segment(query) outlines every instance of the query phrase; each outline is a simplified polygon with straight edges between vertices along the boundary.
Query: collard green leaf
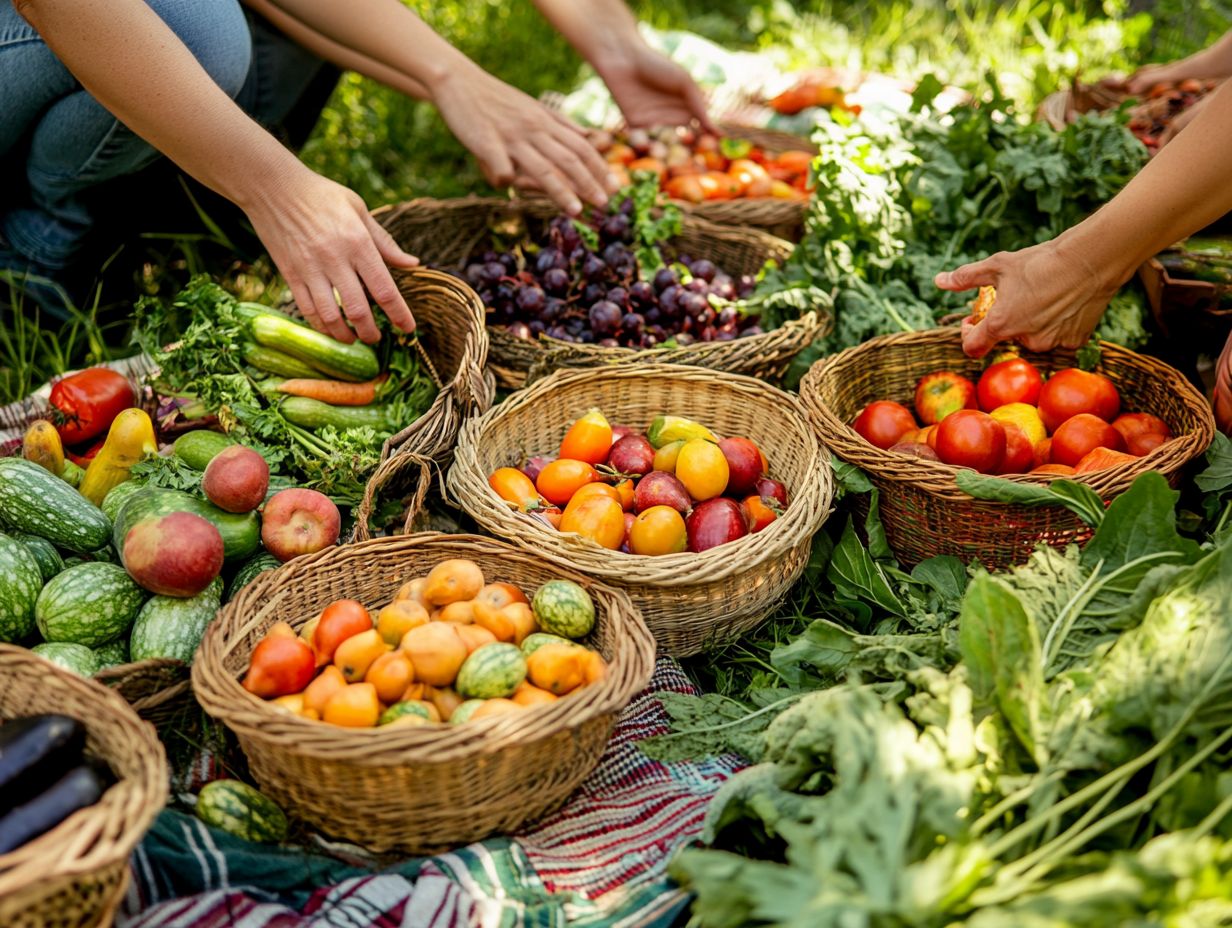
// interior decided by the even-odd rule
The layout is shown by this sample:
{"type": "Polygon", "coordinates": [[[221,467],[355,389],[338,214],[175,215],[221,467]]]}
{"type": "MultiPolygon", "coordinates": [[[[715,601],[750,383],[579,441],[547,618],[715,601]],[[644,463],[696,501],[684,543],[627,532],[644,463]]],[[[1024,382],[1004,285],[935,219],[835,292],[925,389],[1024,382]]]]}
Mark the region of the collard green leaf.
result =
{"type": "Polygon", "coordinates": [[[1054,480],[1048,485],[1021,483],[1000,477],[982,474],[964,468],[956,476],[956,482],[960,489],[977,499],[1030,506],[1055,505],[1067,507],[1091,526],[1098,525],[1103,518],[1104,510],[1103,502],[1091,488],[1083,484],[1063,479],[1054,480]]]}
{"type": "Polygon", "coordinates": [[[1091,567],[1101,563],[1101,572],[1108,573],[1145,556],[1171,554],[1174,560],[1191,564],[1200,554],[1196,543],[1179,535],[1176,528],[1175,506],[1179,494],[1171,489],[1163,476],[1156,472],[1149,472],[1138,477],[1127,491],[1111,503],[1101,524],[1083,552],[1083,564],[1091,567]]]}

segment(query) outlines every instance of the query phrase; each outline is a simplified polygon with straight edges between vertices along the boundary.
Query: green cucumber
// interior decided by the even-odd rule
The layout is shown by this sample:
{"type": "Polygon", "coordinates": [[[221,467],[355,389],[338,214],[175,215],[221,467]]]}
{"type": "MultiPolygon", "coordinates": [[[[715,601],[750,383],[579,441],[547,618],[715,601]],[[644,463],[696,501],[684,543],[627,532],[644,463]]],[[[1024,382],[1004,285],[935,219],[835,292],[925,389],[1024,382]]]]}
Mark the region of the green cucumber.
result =
{"type": "Polygon", "coordinates": [[[227,600],[233,599],[239,591],[254,580],[264,571],[278,568],[283,563],[267,551],[261,550],[240,565],[232,579],[227,591],[227,600]]]}
{"type": "Polygon", "coordinates": [[[319,371],[337,379],[359,382],[373,379],[380,371],[379,360],[371,347],[358,341],[349,345],[276,313],[253,311],[246,322],[252,338],[260,346],[277,350],[308,363],[319,371]]]}
{"type": "Polygon", "coordinates": [[[88,562],[65,570],[43,588],[35,604],[35,618],[39,631],[48,642],[62,642],[79,644],[92,649],[110,643],[128,631],[149,594],[134,582],[123,568],[110,563],[88,562]]]}
{"type": "Polygon", "coordinates": [[[284,812],[270,799],[254,788],[237,780],[223,780],[212,781],[200,790],[195,809],[198,818],[207,824],[246,840],[255,842],[280,843],[287,838],[288,823],[284,812]]]}
{"type": "Polygon", "coordinates": [[[315,379],[321,377],[321,372],[295,357],[282,351],[258,345],[247,345],[244,351],[244,359],[246,363],[264,372],[287,378],[304,378],[315,379]]]}
{"type": "Polygon", "coordinates": [[[211,460],[222,451],[236,443],[233,439],[222,433],[206,429],[197,429],[183,434],[176,439],[173,446],[173,454],[194,469],[203,472],[211,460]]]}
{"type": "Polygon", "coordinates": [[[260,541],[260,530],[258,518],[255,512],[240,514],[228,513],[206,501],[179,490],[146,487],[125,501],[116,518],[113,537],[116,549],[122,553],[124,539],[135,524],[145,518],[180,511],[189,512],[203,517],[218,529],[224,543],[224,555],[227,560],[245,559],[256,550],[260,541]]]}
{"type": "Polygon", "coordinates": [[[100,509],[63,481],[36,464],[17,458],[0,459],[0,516],[17,531],[45,538],[57,546],[78,553],[90,553],[111,541],[111,522],[100,509]]]}
{"type": "Polygon", "coordinates": [[[35,606],[44,582],[39,563],[27,547],[18,539],[5,535],[0,535],[0,642],[16,643],[31,635],[35,628],[35,606]]]}
{"type": "Polygon", "coordinates": [[[14,533],[12,537],[22,543],[38,563],[43,583],[47,582],[64,569],[64,562],[60,554],[52,543],[39,536],[21,533],[14,533]]]}
{"type": "Polygon", "coordinates": [[[132,660],[171,659],[191,664],[206,629],[219,608],[222,582],[217,578],[205,591],[191,598],[155,596],[145,603],[137,617],[130,634],[130,651],[132,660]]]}
{"type": "Polygon", "coordinates": [[[114,523],[124,503],[133,495],[144,488],[144,484],[131,479],[119,484],[107,493],[100,507],[106,516],[114,523]]]}
{"type": "Polygon", "coordinates": [[[285,399],[279,407],[284,417],[293,424],[309,429],[316,429],[328,426],[341,429],[370,427],[381,433],[391,433],[398,430],[399,425],[391,421],[386,407],[377,405],[344,407],[331,405],[312,398],[291,396],[285,399]]]}
{"type": "Polygon", "coordinates": [[[98,657],[90,648],[75,643],[52,643],[44,642],[31,649],[33,653],[58,666],[84,677],[91,677],[101,669],[98,657]]]}

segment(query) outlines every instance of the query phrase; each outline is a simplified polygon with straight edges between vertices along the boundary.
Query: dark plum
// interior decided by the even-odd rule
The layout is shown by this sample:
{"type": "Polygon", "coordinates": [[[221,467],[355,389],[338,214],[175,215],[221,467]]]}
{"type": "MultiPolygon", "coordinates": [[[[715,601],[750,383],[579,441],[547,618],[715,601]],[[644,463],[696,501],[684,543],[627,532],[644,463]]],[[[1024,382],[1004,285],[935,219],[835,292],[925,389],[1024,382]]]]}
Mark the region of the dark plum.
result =
{"type": "Polygon", "coordinates": [[[724,307],[718,314],[717,320],[720,325],[727,325],[736,322],[738,318],[738,313],[736,309],[732,307],[724,307]]]}
{"type": "Polygon", "coordinates": [[[677,312],[680,308],[680,301],[685,292],[678,284],[673,284],[660,292],[659,298],[660,308],[665,312],[671,314],[677,312]]]}
{"type": "Polygon", "coordinates": [[[519,269],[516,257],[510,254],[506,253],[500,255],[498,261],[504,268],[507,274],[511,276],[517,274],[519,269]]]}
{"type": "Polygon", "coordinates": [[[601,300],[590,307],[588,314],[590,325],[596,335],[604,336],[615,333],[620,327],[623,313],[617,305],[607,300],[601,300]]]}
{"type": "Polygon", "coordinates": [[[545,323],[551,323],[555,322],[561,318],[567,308],[567,304],[562,300],[551,296],[547,300],[544,308],[540,315],[542,319],[545,323]]]}
{"type": "Polygon", "coordinates": [[[561,295],[568,291],[571,281],[570,276],[566,270],[556,267],[551,267],[543,275],[543,281],[544,287],[550,294],[561,295]]]}
{"type": "Polygon", "coordinates": [[[535,273],[542,275],[553,269],[566,267],[567,261],[559,249],[551,246],[541,249],[535,260],[535,273]]]}
{"type": "Polygon", "coordinates": [[[543,321],[536,319],[530,321],[527,325],[532,335],[537,336],[545,332],[546,326],[543,321]]]}
{"type": "Polygon", "coordinates": [[[602,255],[602,260],[608,267],[612,267],[626,263],[629,257],[629,252],[627,247],[622,243],[618,242],[614,242],[604,247],[602,255]]]}
{"type": "Polygon", "coordinates": [[[681,311],[688,316],[698,318],[710,307],[704,296],[700,294],[692,292],[686,292],[680,297],[678,302],[681,311]]]}
{"type": "Polygon", "coordinates": [[[561,325],[555,325],[548,328],[545,333],[548,337],[560,340],[569,340],[569,333],[565,327],[561,325]]]}
{"type": "Polygon", "coordinates": [[[674,285],[678,284],[678,279],[676,273],[669,268],[661,268],[655,275],[653,282],[654,289],[661,293],[674,285]]]}
{"type": "Polygon", "coordinates": [[[648,324],[658,324],[662,317],[662,313],[658,307],[652,306],[642,314],[644,321],[648,324]]]}
{"type": "Polygon", "coordinates": [[[483,265],[482,278],[483,282],[491,286],[497,285],[505,275],[505,268],[499,261],[489,261],[483,265]]]}
{"type": "Polygon", "coordinates": [[[601,284],[588,284],[584,289],[582,295],[582,300],[585,305],[590,305],[605,298],[607,291],[605,287],[601,284]]]}
{"type": "Polygon", "coordinates": [[[480,263],[470,263],[465,269],[464,278],[471,287],[478,288],[488,281],[485,280],[485,266],[480,263]]]}
{"type": "Polygon", "coordinates": [[[763,334],[764,330],[758,325],[754,324],[743,329],[740,333],[740,337],[748,337],[763,334]]]}
{"type": "Polygon", "coordinates": [[[625,198],[619,206],[618,211],[626,216],[630,216],[634,213],[635,205],[632,198],[625,198]]]}
{"type": "Polygon", "coordinates": [[[600,227],[600,235],[604,241],[623,241],[628,234],[630,229],[629,217],[622,213],[618,213],[607,218],[600,227]]]}

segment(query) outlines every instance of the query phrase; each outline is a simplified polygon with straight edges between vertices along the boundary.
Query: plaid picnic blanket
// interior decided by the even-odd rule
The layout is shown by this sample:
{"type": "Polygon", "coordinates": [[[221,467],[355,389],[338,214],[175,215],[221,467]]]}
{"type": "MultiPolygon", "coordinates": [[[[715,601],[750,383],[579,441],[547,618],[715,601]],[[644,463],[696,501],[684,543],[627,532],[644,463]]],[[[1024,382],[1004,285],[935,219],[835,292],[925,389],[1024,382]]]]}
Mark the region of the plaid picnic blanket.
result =
{"type": "Polygon", "coordinates": [[[519,928],[671,926],[683,912],[689,897],[666,877],[666,866],[675,850],[693,840],[700,831],[706,807],[715,790],[743,764],[732,755],[695,763],[661,764],[642,755],[636,742],[667,730],[667,718],[658,697],[662,692],[695,692],[676,661],[660,658],[649,686],[624,712],[597,768],[564,809],[514,838],[496,838],[427,859],[413,859],[380,869],[333,856],[255,845],[211,828],[183,812],[164,811],[133,855],[130,890],[117,920],[118,928],[332,928],[369,926],[519,928]]]}

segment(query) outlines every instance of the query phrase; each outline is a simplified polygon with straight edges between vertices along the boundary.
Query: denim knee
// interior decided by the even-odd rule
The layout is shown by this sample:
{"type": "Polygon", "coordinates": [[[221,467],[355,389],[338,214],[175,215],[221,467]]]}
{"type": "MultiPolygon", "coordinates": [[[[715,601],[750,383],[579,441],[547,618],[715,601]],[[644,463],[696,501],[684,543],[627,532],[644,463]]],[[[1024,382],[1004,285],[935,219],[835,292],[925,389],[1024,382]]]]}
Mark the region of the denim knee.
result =
{"type": "Polygon", "coordinates": [[[252,38],[246,18],[238,0],[147,0],[148,4],[188,48],[217,85],[232,98],[237,96],[248,75],[252,58],[252,38]]]}

